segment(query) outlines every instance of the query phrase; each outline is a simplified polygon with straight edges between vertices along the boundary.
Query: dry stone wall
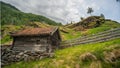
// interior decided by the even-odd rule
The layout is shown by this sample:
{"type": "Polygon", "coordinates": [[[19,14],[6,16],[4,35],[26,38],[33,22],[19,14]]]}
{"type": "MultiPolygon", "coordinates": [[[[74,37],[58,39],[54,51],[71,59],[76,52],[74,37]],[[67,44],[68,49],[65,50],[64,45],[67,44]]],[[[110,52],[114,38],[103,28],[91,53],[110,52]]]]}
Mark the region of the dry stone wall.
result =
{"type": "MultiPolygon", "coordinates": [[[[5,49],[0,49],[2,50],[1,57],[1,66],[10,65],[8,64],[14,63],[19,61],[23,61],[27,62],[30,61],[39,60],[43,58],[49,57],[53,57],[55,55],[52,53],[48,53],[37,51],[16,51],[9,49],[11,48],[7,48],[5,49]]],[[[3,48],[3,47],[2,46],[2,48],[3,48]]]]}

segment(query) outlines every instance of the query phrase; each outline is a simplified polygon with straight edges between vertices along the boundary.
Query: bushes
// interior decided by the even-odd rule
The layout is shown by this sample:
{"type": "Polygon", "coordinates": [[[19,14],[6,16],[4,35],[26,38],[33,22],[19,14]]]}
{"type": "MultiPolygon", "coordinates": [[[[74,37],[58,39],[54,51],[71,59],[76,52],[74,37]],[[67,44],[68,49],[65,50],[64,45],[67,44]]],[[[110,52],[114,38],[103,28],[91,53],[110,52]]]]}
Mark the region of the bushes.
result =
{"type": "Polygon", "coordinates": [[[3,44],[7,42],[12,41],[12,38],[8,35],[7,35],[2,39],[1,40],[1,44],[3,44]]]}

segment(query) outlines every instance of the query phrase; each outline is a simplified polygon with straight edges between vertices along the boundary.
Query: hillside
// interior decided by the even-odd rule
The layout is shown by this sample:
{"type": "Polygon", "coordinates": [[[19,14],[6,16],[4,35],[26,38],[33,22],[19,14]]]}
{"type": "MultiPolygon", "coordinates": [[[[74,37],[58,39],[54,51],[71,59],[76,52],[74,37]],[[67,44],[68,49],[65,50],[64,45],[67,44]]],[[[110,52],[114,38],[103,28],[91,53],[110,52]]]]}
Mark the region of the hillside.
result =
{"type": "Polygon", "coordinates": [[[73,24],[68,24],[68,25],[66,25],[66,27],[71,28],[77,31],[83,31],[87,29],[92,29],[92,28],[100,27],[103,26],[105,24],[105,25],[110,27],[112,26],[112,24],[115,24],[116,26],[113,26],[115,28],[115,27],[119,27],[120,25],[118,22],[115,21],[113,21],[109,19],[106,19],[100,16],[91,16],[84,19],[79,22],[76,23],[73,23],[73,24]],[[111,26],[110,23],[111,23],[111,26]],[[118,25],[118,26],[117,26],[118,25]]]}
{"type": "Polygon", "coordinates": [[[17,68],[15,67],[20,68],[119,68],[120,66],[120,61],[119,56],[120,58],[120,51],[119,53],[120,47],[120,39],[116,39],[114,40],[113,40],[106,42],[101,43],[87,44],[76,46],[60,50],[56,50],[55,55],[53,58],[48,58],[40,60],[27,62],[28,63],[24,62],[20,62],[13,64],[10,65],[3,68],[17,68]]]}
{"type": "MultiPolygon", "coordinates": [[[[114,21],[110,19],[107,19],[101,16],[91,16],[84,18],[81,19],[81,21],[75,23],[71,23],[64,25],[61,24],[41,15],[38,15],[30,13],[26,13],[21,11],[14,6],[11,5],[0,1],[1,8],[0,9],[1,15],[0,13],[1,19],[0,18],[1,24],[1,29],[0,27],[1,33],[0,39],[1,47],[1,64],[2,68],[120,68],[120,22],[114,21]],[[14,39],[9,35],[19,31],[21,31],[22,34],[25,33],[22,37],[14,37],[14,39]],[[58,28],[60,29],[48,30],[50,29],[46,30],[44,28],[53,27],[57,26],[60,27],[58,28]],[[21,30],[26,29],[33,28],[42,28],[44,29],[43,30],[39,29],[35,30],[30,29],[22,32],[21,30]],[[24,49],[24,51],[17,51],[17,48],[15,48],[15,45],[18,46],[18,49],[24,49]],[[14,47],[13,50],[12,50],[8,48],[14,47]],[[9,46],[14,42],[13,46],[9,46]],[[43,32],[43,35],[39,34],[43,32]],[[43,49],[45,52],[42,53],[43,49]],[[47,30],[49,34],[46,33],[47,30]],[[28,36],[26,35],[31,35],[32,36],[28,36]],[[59,37],[59,41],[57,37],[59,37]],[[18,39],[21,38],[23,39],[18,39]]],[[[42,3],[42,1],[38,1],[38,5],[42,3]]],[[[59,12],[57,13],[62,13],[61,10],[56,10],[59,12]]],[[[59,7],[61,6],[55,6],[52,2],[52,6],[59,7]]],[[[42,4],[46,5],[46,2],[42,4]]],[[[96,10],[94,8],[95,12],[96,14],[96,10]]],[[[64,6],[63,3],[62,6],[64,6]]],[[[72,8],[70,5],[69,8],[71,7],[72,8]]]]}
{"type": "Polygon", "coordinates": [[[64,40],[68,40],[80,37],[88,35],[93,35],[97,33],[109,30],[116,28],[120,28],[120,23],[118,23],[118,22],[107,19],[101,19],[101,17],[96,16],[91,16],[89,17],[88,17],[81,21],[77,23],[74,23],[66,25],[61,28],[61,35],[63,39],[64,40]],[[95,17],[99,17],[98,18],[97,20],[101,21],[104,20],[102,23],[100,21],[101,24],[100,23],[97,27],[96,24],[97,24],[96,19],[95,17]],[[90,28],[89,25],[90,25],[92,26],[90,28]],[[92,25],[90,24],[94,24],[92,25]]]}
{"type": "MultiPolygon", "coordinates": [[[[120,27],[120,24],[115,21],[110,20],[106,19],[105,18],[104,23],[100,24],[98,27],[86,28],[85,29],[81,31],[82,30],[75,30],[81,26],[82,25],[75,25],[79,23],[72,24],[61,26],[60,27],[60,33],[63,41],[72,39],[88,35],[90,35],[94,34],[108,30],[109,30],[120,27]]],[[[7,44],[5,43],[9,44],[9,42],[13,39],[10,38],[9,33],[12,32],[20,30],[22,28],[26,28],[33,27],[31,28],[37,27],[41,27],[39,28],[46,27],[51,27],[53,26],[45,23],[37,22],[29,22],[27,26],[23,25],[18,26],[20,25],[6,25],[2,26],[1,30],[2,36],[2,45],[3,43],[7,44]]],[[[84,20],[85,22],[88,18],[92,18],[90,17],[89,17],[84,20]]],[[[89,22],[92,23],[94,22],[89,22]]],[[[81,20],[80,22],[82,22],[81,20]]]]}
{"type": "Polygon", "coordinates": [[[0,10],[1,14],[1,29],[0,27],[1,33],[1,39],[0,39],[2,44],[7,43],[5,44],[10,44],[12,40],[12,38],[8,35],[12,32],[17,31],[25,28],[34,27],[46,27],[51,26],[55,25],[53,26],[58,26],[62,24],[60,23],[58,23],[52,20],[50,20],[50,19],[40,15],[36,15],[31,13],[25,13],[21,11],[15,7],[9,4],[5,3],[1,1],[0,0],[1,9],[0,7],[1,12],[0,10]]]}
{"type": "Polygon", "coordinates": [[[0,7],[1,13],[1,25],[26,25],[30,22],[41,22],[46,23],[50,25],[61,25],[61,23],[56,23],[55,21],[51,20],[50,19],[40,15],[36,15],[31,13],[25,13],[21,11],[15,7],[11,5],[0,1],[1,9],[0,7]]]}

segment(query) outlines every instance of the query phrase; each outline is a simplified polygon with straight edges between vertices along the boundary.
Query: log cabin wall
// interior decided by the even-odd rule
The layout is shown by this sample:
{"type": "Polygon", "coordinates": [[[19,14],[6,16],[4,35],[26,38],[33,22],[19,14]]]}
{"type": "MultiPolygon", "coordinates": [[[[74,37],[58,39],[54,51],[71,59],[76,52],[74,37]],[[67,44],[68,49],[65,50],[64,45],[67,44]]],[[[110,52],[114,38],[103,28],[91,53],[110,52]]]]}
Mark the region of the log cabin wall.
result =
{"type": "Polygon", "coordinates": [[[50,39],[50,37],[48,36],[43,37],[39,36],[28,37],[26,36],[27,37],[24,36],[22,37],[14,37],[14,45],[13,50],[18,50],[23,51],[21,50],[34,51],[39,51],[44,52],[51,51],[51,47],[50,49],[51,45],[51,41],[49,41],[50,39]]]}
{"type": "Polygon", "coordinates": [[[59,32],[58,28],[55,33],[51,36],[51,40],[52,50],[54,50],[58,48],[59,48],[59,47],[61,40],[59,33],[59,32]]]}
{"type": "Polygon", "coordinates": [[[13,38],[13,50],[17,50],[22,51],[26,50],[29,51],[37,51],[46,52],[50,52],[54,51],[54,49],[58,48],[60,44],[61,40],[60,33],[58,28],[50,29],[52,28],[46,29],[38,28],[34,28],[32,29],[28,29],[30,30],[26,29],[20,32],[15,33],[11,35],[13,38]]]}

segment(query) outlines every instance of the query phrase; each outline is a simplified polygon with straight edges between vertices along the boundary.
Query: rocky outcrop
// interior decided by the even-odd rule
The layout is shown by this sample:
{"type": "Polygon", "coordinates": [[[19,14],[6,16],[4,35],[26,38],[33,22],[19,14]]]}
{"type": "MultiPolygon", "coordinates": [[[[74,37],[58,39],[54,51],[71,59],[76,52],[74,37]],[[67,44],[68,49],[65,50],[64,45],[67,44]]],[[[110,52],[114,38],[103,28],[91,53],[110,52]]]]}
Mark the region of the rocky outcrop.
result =
{"type": "Polygon", "coordinates": [[[73,24],[69,26],[68,27],[68,28],[72,28],[77,31],[84,31],[82,30],[93,28],[98,27],[105,22],[105,19],[103,17],[97,16],[89,16],[91,17],[86,17],[88,18],[84,19],[81,21],[77,23],[73,24]]]}

